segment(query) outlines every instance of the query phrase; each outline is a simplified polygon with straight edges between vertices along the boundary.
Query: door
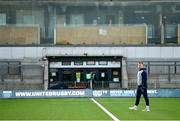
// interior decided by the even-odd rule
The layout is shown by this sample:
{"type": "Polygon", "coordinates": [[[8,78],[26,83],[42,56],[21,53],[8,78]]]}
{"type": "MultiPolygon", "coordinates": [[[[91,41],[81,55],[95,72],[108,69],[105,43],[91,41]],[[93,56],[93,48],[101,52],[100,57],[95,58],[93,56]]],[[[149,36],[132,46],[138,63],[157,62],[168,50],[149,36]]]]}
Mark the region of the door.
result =
{"type": "Polygon", "coordinates": [[[113,69],[112,72],[112,81],[115,82],[120,82],[120,70],[118,69],[113,69]]]}
{"type": "Polygon", "coordinates": [[[106,17],[106,24],[115,24],[115,15],[109,15],[107,16],[106,17]]]}
{"type": "Polygon", "coordinates": [[[64,86],[69,87],[73,87],[74,85],[73,81],[72,80],[72,74],[71,70],[63,70],[62,75],[62,80],[61,81],[63,82],[64,86]]]}
{"type": "Polygon", "coordinates": [[[108,76],[108,72],[105,68],[104,70],[99,70],[99,84],[100,88],[108,88],[109,86],[108,76]]]}
{"type": "Polygon", "coordinates": [[[75,88],[83,89],[87,87],[88,84],[87,83],[84,78],[84,71],[81,69],[76,69],[74,72],[74,78],[75,84],[75,88]]]}

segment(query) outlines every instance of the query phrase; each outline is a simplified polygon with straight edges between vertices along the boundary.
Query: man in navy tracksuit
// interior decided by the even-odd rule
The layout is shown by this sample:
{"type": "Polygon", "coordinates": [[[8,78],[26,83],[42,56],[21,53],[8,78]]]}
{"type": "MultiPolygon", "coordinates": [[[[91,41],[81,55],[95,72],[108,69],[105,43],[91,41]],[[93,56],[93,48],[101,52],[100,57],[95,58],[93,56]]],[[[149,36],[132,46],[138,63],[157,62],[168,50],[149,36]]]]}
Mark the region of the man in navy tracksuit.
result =
{"type": "Polygon", "coordinates": [[[143,110],[141,111],[148,111],[146,112],[150,111],[149,106],[149,101],[147,93],[147,75],[146,68],[144,66],[143,62],[139,62],[138,65],[139,70],[137,74],[137,86],[138,84],[136,95],[136,101],[134,106],[133,107],[129,107],[130,110],[137,110],[137,106],[139,105],[141,95],[143,94],[143,96],[145,100],[146,104],[146,108],[143,110]]]}

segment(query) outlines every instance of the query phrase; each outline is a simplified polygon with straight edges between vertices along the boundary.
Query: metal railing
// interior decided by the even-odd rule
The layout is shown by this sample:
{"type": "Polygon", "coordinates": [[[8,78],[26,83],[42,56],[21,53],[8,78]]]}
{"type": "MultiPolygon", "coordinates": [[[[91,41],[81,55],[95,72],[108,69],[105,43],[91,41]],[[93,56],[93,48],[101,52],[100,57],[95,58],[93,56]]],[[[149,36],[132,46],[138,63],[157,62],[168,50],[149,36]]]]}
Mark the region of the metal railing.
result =
{"type": "Polygon", "coordinates": [[[104,81],[83,81],[79,82],[73,81],[58,81],[60,82],[50,83],[49,84],[49,89],[115,89],[120,88],[118,89],[122,88],[120,87],[120,82],[104,81]],[[119,86],[117,86],[115,85],[119,85],[119,86]],[[113,83],[114,85],[112,85],[113,83]]]}
{"type": "MultiPolygon", "coordinates": [[[[180,88],[180,61],[144,61],[145,66],[147,70],[148,76],[148,84],[149,88],[180,88]]],[[[127,69],[129,77],[129,88],[134,88],[136,85],[136,78],[138,68],[137,67],[137,61],[128,61],[127,64],[127,69]]]]}

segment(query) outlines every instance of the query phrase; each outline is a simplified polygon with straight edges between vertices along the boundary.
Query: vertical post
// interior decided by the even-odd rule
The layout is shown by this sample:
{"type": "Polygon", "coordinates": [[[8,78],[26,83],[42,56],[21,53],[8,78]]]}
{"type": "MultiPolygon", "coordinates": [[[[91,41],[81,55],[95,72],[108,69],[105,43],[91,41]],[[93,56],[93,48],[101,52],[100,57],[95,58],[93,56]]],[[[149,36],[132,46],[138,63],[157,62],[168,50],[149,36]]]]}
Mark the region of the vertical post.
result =
{"type": "Polygon", "coordinates": [[[121,66],[122,65],[121,69],[122,67],[121,71],[122,69],[121,73],[122,77],[122,88],[127,89],[128,87],[128,80],[127,67],[126,62],[127,62],[126,58],[123,57],[122,60],[121,64],[122,62],[121,66]]]}
{"type": "Polygon", "coordinates": [[[175,60],[174,65],[174,73],[177,74],[177,64],[175,60]]]}
{"type": "Polygon", "coordinates": [[[57,13],[57,8],[55,6],[54,10],[54,14],[53,12],[54,16],[54,28],[53,26],[54,30],[53,32],[54,32],[53,38],[54,36],[54,40],[53,44],[56,45],[56,39],[57,35],[56,37],[57,32],[56,34],[57,28],[56,30],[57,26],[56,27],[57,23],[57,18],[56,13],[57,15],[56,11],[57,13]]]}
{"type": "Polygon", "coordinates": [[[104,80],[102,80],[102,87],[104,90],[104,80]]]}
{"type": "Polygon", "coordinates": [[[164,44],[164,25],[162,23],[161,28],[161,44],[164,44]]]}
{"type": "Polygon", "coordinates": [[[55,26],[54,31],[54,45],[56,45],[57,41],[57,32],[58,26],[55,26]]]}
{"type": "Polygon", "coordinates": [[[161,6],[157,6],[157,10],[159,13],[159,26],[160,32],[161,44],[164,44],[164,25],[163,21],[162,8],[161,6]]]}
{"type": "Polygon", "coordinates": [[[48,11],[49,7],[50,6],[46,6],[44,11],[44,15],[45,17],[44,22],[45,34],[45,38],[46,40],[49,36],[49,9],[48,11]]]}
{"type": "Polygon", "coordinates": [[[48,70],[49,72],[48,67],[49,69],[48,64],[48,62],[47,59],[44,63],[44,90],[47,90],[48,88],[48,83],[49,75],[48,70]]]}
{"type": "Polygon", "coordinates": [[[23,76],[23,72],[22,63],[20,63],[20,77],[21,75],[20,79],[21,77],[21,82],[25,81],[24,80],[23,76]]]}
{"type": "Polygon", "coordinates": [[[148,27],[146,23],[145,25],[145,29],[146,27],[145,32],[146,30],[146,35],[145,40],[146,38],[146,43],[145,43],[147,46],[148,42],[148,27]]]}
{"type": "Polygon", "coordinates": [[[148,61],[148,76],[150,73],[150,61],[148,61]]]}
{"type": "Polygon", "coordinates": [[[177,35],[178,37],[177,36],[178,40],[178,44],[180,44],[180,24],[178,24],[177,27],[177,35]]]}
{"type": "Polygon", "coordinates": [[[92,80],[91,78],[90,83],[90,89],[93,89],[92,80]]]}
{"type": "Polygon", "coordinates": [[[168,81],[170,84],[171,80],[170,69],[170,65],[168,65],[168,81]]]}

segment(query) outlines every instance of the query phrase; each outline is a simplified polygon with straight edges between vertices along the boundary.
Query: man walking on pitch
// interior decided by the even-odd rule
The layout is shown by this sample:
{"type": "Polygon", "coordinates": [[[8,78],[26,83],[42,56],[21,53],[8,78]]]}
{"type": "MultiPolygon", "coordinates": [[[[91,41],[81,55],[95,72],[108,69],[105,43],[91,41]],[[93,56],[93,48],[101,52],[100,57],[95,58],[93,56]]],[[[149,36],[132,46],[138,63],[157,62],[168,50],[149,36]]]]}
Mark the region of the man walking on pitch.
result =
{"type": "Polygon", "coordinates": [[[137,106],[139,105],[141,95],[143,94],[143,96],[145,100],[146,104],[146,108],[143,110],[141,111],[146,111],[146,112],[150,111],[149,106],[149,101],[147,93],[147,75],[146,68],[144,66],[143,62],[139,62],[138,65],[139,70],[137,74],[137,83],[138,87],[137,85],[136,100],[135,105],[131,107],[128,108],[131,110],[137,110],[137,106]]]}

